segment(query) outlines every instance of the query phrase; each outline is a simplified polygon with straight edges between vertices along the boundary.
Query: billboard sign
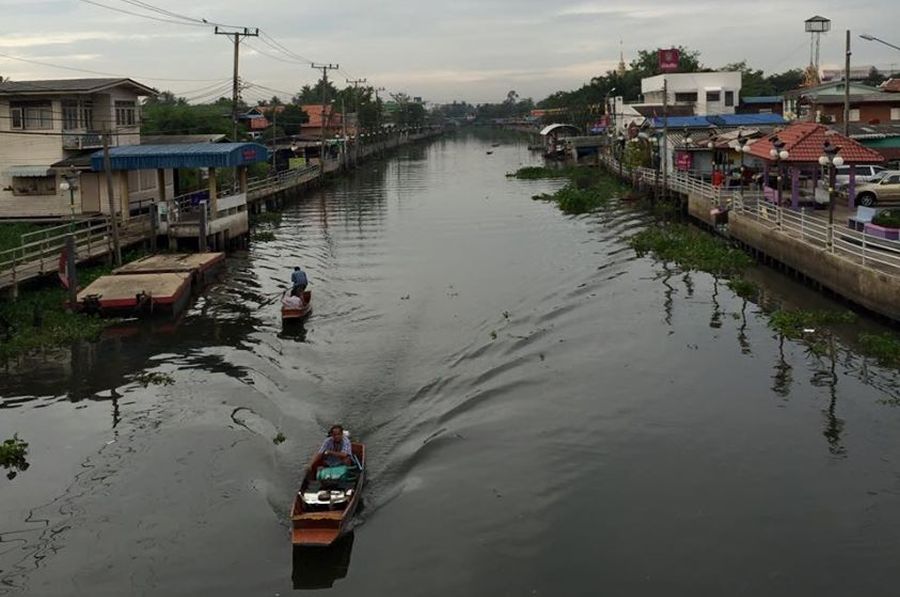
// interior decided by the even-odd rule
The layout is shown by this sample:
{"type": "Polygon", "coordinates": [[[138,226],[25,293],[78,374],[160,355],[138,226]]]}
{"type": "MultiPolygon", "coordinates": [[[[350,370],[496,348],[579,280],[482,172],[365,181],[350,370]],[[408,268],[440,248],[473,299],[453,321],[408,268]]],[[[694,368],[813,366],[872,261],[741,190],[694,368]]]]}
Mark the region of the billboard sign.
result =
{"type": "Polygon", "coordinates": [[[675,48],[663,49],[658,50],[658,61],[660,70],[665,73],[670,72],[675,72],[678,70],[680,57],[680,50],[675,48]]]}

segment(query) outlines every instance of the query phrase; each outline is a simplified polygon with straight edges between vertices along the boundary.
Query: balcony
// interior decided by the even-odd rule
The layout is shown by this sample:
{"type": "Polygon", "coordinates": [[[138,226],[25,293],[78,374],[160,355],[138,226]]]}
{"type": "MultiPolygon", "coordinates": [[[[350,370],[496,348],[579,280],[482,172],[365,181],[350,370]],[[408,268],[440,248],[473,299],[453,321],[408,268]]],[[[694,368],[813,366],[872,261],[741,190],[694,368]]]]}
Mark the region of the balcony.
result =
{"type": "MultiPolygon", "coordinates": [[[[103,148],[102,135],[98,132],[63,132],[62,145],[64,150],[78,150],[103,148]]],[[[115,145],[115,136],[112,144],[115,145]]]]}

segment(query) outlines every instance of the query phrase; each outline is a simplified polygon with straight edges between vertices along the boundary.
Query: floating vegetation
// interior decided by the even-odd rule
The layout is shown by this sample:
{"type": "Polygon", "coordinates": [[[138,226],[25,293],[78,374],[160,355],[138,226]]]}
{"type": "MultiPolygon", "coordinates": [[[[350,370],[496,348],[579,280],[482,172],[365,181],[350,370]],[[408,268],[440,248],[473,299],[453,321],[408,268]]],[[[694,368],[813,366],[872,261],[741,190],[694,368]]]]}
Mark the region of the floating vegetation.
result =
{"type": "Polygon", "coordinates": [[[685,270],[705,271],[714,275],[733,276],[742,272],[754,262],[747,254],[723,240],[684,224],[669,223],[648,228],[631,237],[628,241],[640,257],[649,253],[661,260],[675,263],[685,270]]]}
{"type": "Polygon", "coordinates": [[[286,437],[285,436],[282,432],[278,432],[274,438],[273,437],[273,442],[275,445],[279,445],[285,441],[286,441],[286,437]]]}
{"type": "Polygon", "coordinates": [[[496,340],[498,336],[497,332],[494,330],[492,330],[489,334],[492,340],[496,340]]]}
{"type": "Polygon", "coordinates": [[[276,240],[275,233],[264,229],[264,231],[254,231],[251,236],[251,240],[255,242],[270,242],[276,240]]]}
{"type": "Polygon", "coordinates": [[[7,470],[7,478],[11,480],[17,476],[18,472],[23,472],[29,468],[29,464],[26,459],[27,454],[28,444],[14,435],[13,438],[5,440],[0,446],[0,465],[7,470]]]}
{"type": "Polygon", "coordinates": [[[880,334],[873,334],[863,333],[859,335],[859,341],[864,351],[871,355],[884,365],[889,365],[900,366],[900,338],[888,332],[880,334]]]}
{"type": "Polygon", "coordinates": [[[141,372],[134,377],[134,381],[140,384],[145,388],[151,385],[173,385],[175,381],[172,375],[160,372],[141,372]]]}
{"type": "Polygon", "coordinates": [[[264,223],[277,224],[281,222],[282,216],[282,212],[278,211],[267,211],[265,212],[261,212],[257,214],[252,214],[250,219],[252,224],[264,223]]]}
{"type": "Polygon", "coordinates": [[[857,315],[850,311],[831,311],[788,310],[780,309],[770,314],[769,326],[788,337],[796,338],[806,334],[816,334],[819,327],[843,323],[854,323],[857,319],[857,315]]]}
{"type": "Polygon", "coordinates": [[[506,177],[513,177],[518,179],[527,180],[570,178],[574,175],[580,173],[591,170],[589,168],[583,167],[575,167],[553,168],[534,166],[530,166],[521,168],[514,173],[508,173],[506,177]]]}
{"type": "Polygon", "coordinates": [[[759,288],[757,284],[742,277],[733,277],[728,280],[727,285],[737,296],[748,300],[756,298],[759,292],[759,288]]]}

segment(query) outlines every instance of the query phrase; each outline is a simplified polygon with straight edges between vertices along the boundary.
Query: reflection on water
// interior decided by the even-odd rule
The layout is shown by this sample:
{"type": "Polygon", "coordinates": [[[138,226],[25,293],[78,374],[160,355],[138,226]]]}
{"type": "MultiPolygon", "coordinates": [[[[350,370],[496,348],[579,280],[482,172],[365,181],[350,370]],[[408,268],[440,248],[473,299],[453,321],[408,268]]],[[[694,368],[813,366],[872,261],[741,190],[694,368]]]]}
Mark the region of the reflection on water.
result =
{"type": "Polygon", "coordinates": [[[322,589],[332,587],[335,582],[346,577],[349,569],[355,533],[351,532],[341,537],[331,546],[324,548],[309,548],[297,547],[293,548],[292,569],[293,588],[297,590],[304,589],[322,589]]]}

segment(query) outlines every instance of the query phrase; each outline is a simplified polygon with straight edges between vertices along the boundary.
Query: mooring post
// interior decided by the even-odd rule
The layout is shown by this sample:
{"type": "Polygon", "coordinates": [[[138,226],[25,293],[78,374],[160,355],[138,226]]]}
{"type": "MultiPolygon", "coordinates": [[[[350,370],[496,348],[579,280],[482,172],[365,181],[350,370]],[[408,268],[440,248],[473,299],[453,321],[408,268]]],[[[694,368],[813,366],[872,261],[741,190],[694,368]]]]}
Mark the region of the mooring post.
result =
{"type": "Polygon", "coordinates": [[[200,201],[199,205],[200,209],[199,232],[199,252],[206,252],[208,231],[208,218],[207,201],[200,201]]]}

